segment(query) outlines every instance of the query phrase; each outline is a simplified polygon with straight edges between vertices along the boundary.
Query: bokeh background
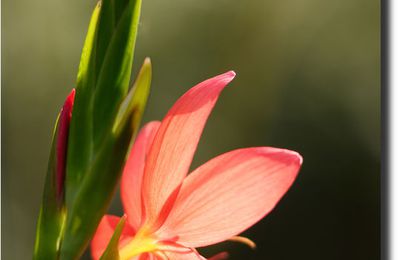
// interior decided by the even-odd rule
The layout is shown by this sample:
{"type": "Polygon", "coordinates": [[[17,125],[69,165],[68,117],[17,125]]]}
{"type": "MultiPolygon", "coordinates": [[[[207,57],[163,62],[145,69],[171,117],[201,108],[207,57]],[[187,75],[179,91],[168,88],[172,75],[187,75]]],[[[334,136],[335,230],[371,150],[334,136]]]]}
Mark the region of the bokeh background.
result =
{"type": "MultiPolygon", "coordinates": [[[[144,121],[161,119],[176,99],[193,85],[207,78],[231,69],[237,71],[237,77],[223,93],[206,127],[193,164],[193,168],[221,153],[241,147],[266,145],[294,149],[303,155],[304,163],[297,181],[270,215],[244,233],[259,245],[255,252],[240,244],[227,242],[202,251],[206,254],[226,250],[232,254],[231,259],[316,259],[379,259],[380,253],[380,0],[265,0],[144,0],[134,66],[136,72],[146,55],[152,58],[154,69],[152,90],[144,121]]],[[[74,85],[81,49],[94,1],[62,0],[2,0],[2,212],[2,259],[30,259],[33,251],[35,228],[47,166],[52,128],[57,114],[64,99],[74,85]]],[[[109,211],[115,214],[122,214],[118,195],[109,211]]]]}

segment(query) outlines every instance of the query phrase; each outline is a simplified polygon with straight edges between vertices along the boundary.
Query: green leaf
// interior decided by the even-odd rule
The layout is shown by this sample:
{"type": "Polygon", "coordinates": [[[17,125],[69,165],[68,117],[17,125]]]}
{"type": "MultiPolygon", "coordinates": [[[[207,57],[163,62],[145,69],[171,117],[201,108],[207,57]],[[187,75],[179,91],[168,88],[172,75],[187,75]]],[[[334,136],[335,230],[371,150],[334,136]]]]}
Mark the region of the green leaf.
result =
{"type": "Polygon", "coordinates": [[[91,162],[91,167],[88,169],[77,193],[73,205],[69,208],[64,237],[61,252],[61,259],[76,259],[82,254],[108,207],[122,172],[123,168],[128,152],[138,128],[145,107],[149,92],[151,80],[151,64],[149,59],[146,59],[141,69],[133,87],[120,106],[112,127],[97,150],[95,155],[91,162]]]}
{"type": "Polygon", "coordinates": [[[133,135],[132,130],[127,129],[118,139],[112,136],[108,138],[99,151],[97,155],[93,160],[91,169],[87,172],[71,208],[68,209],[67,221],[61,249],[61,259],[78,259],[82,254],[87,246],[95,231],[97,226],[108,207],[121,173],[124,160],[130,141],[130,137],[133,135]]]}
{"type": "Polygon", "coordinates": [[[66,178],[66,202],[67,206],[72,204],[74,196],[84,175],[85,170],[93,152],[92,143],[92,95],[94,87],[94,82],[95,78],[94,67],[95,39],[101,4],[99,1],[94,10],[90,22],[81,57],[78,73],[77,84],[74,106],[69,132],[66,178]]]}
{"type": "Polygon", "coordinates": [[[99,21],[98,32],[96,42],[97,40],[96,50],[97,48],[96,57],[96,72],[99,73],[101,69],[104,59],[106,53],[110,42],[115,31],[116,24],[118,24],[122,14],[126,7],[128,0],[107,0],[102,2],[102,6],[99,21]]]}
{"type": "Polygon", "coordinates": [[[104,59],[96,84],[93,107],[93,132],[94,150],[101,144],[103,139],[109,130],[108,128],[112,123],[117,112],[120,103],[128,91],[131,71],[138,24],[140,15],[141,0],[130,0],[117,23],[109,45],[105,54],[104,59]]]}
{"type": "Polygon", "coordinates": [[[33,259],[57,259],[60,246],[62,228],[65,218],[65,212],[62,199],[57,196],[56,169],[57,171],[56,148],[56,144],[59,121],[59,117],[58,115],[53,133],[52,144],[48,166],[47,177],[46,177],[42,203],[39,215],[37,226],[36,236],[33,259]]]}
{"type": "Polygon", "coordinates": [[[81,56],[78,72],[77,81],[77,89],[84,88],[90,85],[88,79],[88,74],[95,74],[91,70],[92,66],[91,65],[92,61],[91,60],[93,56],[94,52],[95,42],[98,25],[99,16],[101,8],[101,2],[98,2],[92,14],[90,21],[81,56]]]}
{"type": "Polygon", "coordinates": [[[133,56],[141,5],[141,0],[107,0],[98,4],[92,16],[82,55],[81,62],[79,69],[75,105],[71,123],[67,169],[67,185],[66,202],[68,209],[73,204],[78,191],[91,162],[102,144],[103,140],[110,131],[120,103],[127,93],[130,79],[133,60],[133,56]]]}
{"type": "Polygon", "coordinates": [[[112,236],[108,245],[106,249],[100,259],[101,260],[119,260],[119,258],[118,243],[124,227],[126,220],[126,215],[124,215],[120,220],[115,229],[113,236],[112,236]]]}

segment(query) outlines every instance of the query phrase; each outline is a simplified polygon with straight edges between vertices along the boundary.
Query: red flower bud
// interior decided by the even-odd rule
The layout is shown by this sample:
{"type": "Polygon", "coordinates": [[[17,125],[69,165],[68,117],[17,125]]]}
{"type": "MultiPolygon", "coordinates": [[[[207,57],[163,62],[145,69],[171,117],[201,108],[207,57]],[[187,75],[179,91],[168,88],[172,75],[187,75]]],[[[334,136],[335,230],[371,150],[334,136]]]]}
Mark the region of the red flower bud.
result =
{"type": "Polygon", "coordinates": [[[66,160],[68,139],[69,127],[71,119],[75,95],[75,89],[73,89],[66,99],[62,108],[60,112],[58,130],[57,129],[56,150],[56,162],[57,160],[56,169],[56,179],[57,197],[59,198],[63,192],[63,188],[65,176],[66,166],[66,160]]]}

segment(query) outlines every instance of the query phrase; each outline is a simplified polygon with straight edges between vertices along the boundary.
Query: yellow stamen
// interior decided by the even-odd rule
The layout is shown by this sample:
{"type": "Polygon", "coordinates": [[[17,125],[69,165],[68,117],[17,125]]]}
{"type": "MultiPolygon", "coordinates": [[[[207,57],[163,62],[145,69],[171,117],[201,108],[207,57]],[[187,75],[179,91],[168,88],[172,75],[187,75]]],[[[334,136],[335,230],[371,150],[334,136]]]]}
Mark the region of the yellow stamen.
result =
{"type": "Polygon", "coordinates": [[[248,238],[239,236],[235,236],[227,240],[232,241],[242,243],[248,246],[252,249],[256,249],[256,245],[255,242],[254,242],[248,238]]]}

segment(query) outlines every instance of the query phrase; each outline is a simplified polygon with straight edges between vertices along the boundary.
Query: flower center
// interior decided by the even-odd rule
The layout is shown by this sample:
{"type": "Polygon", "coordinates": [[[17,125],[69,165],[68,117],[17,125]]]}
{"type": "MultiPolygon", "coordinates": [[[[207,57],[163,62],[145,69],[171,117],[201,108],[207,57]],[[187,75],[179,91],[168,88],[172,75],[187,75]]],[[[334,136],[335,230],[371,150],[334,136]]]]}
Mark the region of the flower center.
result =
{"type": "Polygon", "coordinates": [[[153,237],[146,232],[142,230],[138,230],[140,231],[134,236],[134,238],[125,245],[119,250],[119,254],[120,260],[128,260],[134,257],[144,253],[153,252],[159,249],[159,247],[157,243],[159,241],[153,237]]]}
{"type": "Polygon", "coordinates": [[[157,256],[162,259],[168,259],[167,252],[181,253],[185,254],[192,253],[193,249],[182,245],[176,242],[176,238],[164,239],[160,239],[155,233],[150,231],[151,229],[145,228],[147,227],[142,227],[130,241],[124,245],[119,249],[119,260],[129,260],[135,257],[145,253],[151,253],[157,256]]]}

